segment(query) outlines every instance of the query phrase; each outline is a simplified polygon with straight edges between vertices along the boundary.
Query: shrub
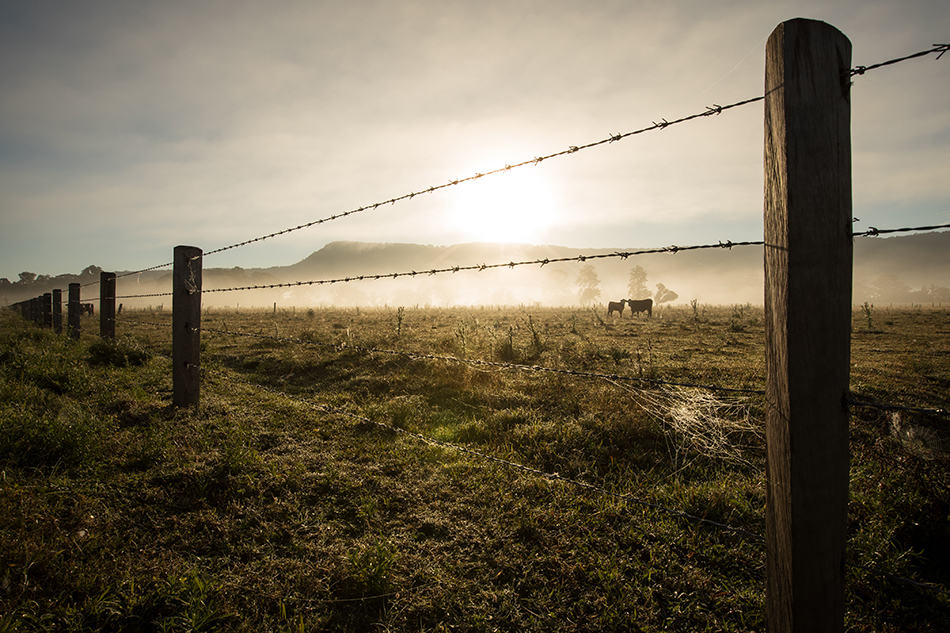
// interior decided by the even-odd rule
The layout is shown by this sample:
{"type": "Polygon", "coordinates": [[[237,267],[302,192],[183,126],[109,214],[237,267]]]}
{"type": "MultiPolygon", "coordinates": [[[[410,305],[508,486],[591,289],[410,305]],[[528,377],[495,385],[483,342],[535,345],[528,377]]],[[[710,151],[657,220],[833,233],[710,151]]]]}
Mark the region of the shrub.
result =
{"type": "Polygon", "coordinates": [[[145,364],[151,357],[150,353],[133,340],[113,341],[101,340],[89,345],[89,363],[93,365],[118,367],[139,366],[145,364]]]}

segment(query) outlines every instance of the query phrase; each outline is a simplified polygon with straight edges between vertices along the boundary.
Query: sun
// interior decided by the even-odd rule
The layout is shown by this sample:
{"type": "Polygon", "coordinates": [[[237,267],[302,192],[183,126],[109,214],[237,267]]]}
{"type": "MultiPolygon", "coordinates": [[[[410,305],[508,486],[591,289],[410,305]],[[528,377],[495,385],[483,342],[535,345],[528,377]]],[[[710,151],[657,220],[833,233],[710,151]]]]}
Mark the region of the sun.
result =
{"type": "Polygon", "coordinates": [[[545,237],[556,220],[555,198],[552,187],[541,170],[530,166],[490,175],[458,187],[447,213],[448,228],[464,241],[485,242],[537,243],[545,237]]]}

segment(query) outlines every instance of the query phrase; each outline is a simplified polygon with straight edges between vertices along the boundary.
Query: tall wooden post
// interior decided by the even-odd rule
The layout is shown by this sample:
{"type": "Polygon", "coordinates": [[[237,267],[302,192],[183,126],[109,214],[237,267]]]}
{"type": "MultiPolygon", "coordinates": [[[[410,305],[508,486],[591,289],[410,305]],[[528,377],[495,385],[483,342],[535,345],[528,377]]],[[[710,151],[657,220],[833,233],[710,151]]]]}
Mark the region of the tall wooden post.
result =
{"type": "Polygon", "coordinates": [[[178,406],[198,405],[200,385],[200,318],[201,314],[202,252],[200,248],[180,245],[174,248],[173,289],[172,359],[173,365],[173,405],[178,406]]]}
{"type": "Polygon", "coordinates": [[[36,325],[40,324],[40,297],[35,297],[30,300],[30,318],[32,322],[36,325]]]}
{"type": "Polygon", "coordinates": [[[842,631],[844,609],[843,569],[846,537],[849,463],[847,398],[849,383],[850,322],[852,256],[849,70],[852,45],[844,35],[824,22],[796,19],[779,24],[767,42],[765,88],[765,281],[767,396],[767,595],[768,629],[773,633],[842,631]]]}
{"type": "Polygon", "coordinates": [[[62,307],[62,289],[54,289],[52,292],[52,327],[57,334],[61,334],[63,330],[62,307]]]}
{"type": "Polygon", "coordinates": [[[100,304],[99,309],[100,331],[100,336],[104,339],[115,340],[115,302],[116,274],[112,272],[100,272],[100,304]]]}
{"type": "Polygon", "coordinates": [[[69,283],[68,288],[67,317],[68,331],[70,338],[78,340],[80,336],[80,309],[81,311],[80,299],[81,285],[78,283],[69,283]]]}
{"type": "Polygon", "coordinates": [[[47,328],[52,328],[52,293],[44,293],[41,297],[41,326],[47,328]]]}

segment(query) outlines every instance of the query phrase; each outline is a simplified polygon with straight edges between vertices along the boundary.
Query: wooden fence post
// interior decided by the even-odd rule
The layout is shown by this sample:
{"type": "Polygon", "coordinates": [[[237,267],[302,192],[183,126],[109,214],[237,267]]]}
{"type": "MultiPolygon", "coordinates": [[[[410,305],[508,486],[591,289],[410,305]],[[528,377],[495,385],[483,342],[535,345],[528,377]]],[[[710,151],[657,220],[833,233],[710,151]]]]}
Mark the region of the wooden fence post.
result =
{"type": "Polygon", "coordinates": [[[80,336],[80,297],[81,287],[80,283],[69,283],[68,288],[67,316],[68,334],[73,339],[78,340],[80,336]]]}
{"type": "Polygon", "coordinates": [[[115,340],[115,304],[116,274],[112,272],[100,272],[100,305],[99,309],[100,333],[101,338],[109,340],[115,340]]]}
{"type": "Polygon", "coordinates": [[[178,406],[198,405],[200,389],[200,330],[202,274],[202,249],[195,247],[178,245],[174,248],[173,289],[173,323],[172,350],[173,372],[173,405],[178,406]]]}
{"type": "Polygon", "coordinates": [[[41,297],[41,326],[47,328],[52,328],[52,293],[44,293],[41,297]]]}
{"type": "Polygon", "coordinates": [[[40,309],[40,297],[35,297],[30,300],[30,318],[32,322],[36,325],[40,325],[40,318],[41,314],[40,309]]]}
{"type": "Polygon", "coordinates": [[[765,86],[765,203],[764,207],[767,404],[767,620],[771,633],[842,631],[844,611],[844,564],[849,476],[848,409],[852,251],[849,70],[852,45],[837,29],[818,21],[795,19],[778,24],[767,42],[765,86]]]}
{"type": "Polygon", "coordinates": [[[62,289],[54,289],[52,292],[52,327],[57,334],[61,334],[63,330],[62,307],[62,289]]]}

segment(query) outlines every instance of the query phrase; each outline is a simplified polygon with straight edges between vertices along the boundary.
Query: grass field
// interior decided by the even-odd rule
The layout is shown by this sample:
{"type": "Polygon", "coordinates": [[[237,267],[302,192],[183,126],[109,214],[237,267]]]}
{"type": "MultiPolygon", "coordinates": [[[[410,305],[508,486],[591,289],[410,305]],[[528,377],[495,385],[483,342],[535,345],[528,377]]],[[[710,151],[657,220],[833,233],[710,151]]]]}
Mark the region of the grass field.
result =
{"type": "MultiPolygon", "coordinates": [[[[645,390],[637,382],[528,371],[363,351],[372,348],[752,389],[764,388],[762,308],[694,306],[659,308],[652,319],[609,319],[600,311],[544,308],[212,310],[204,315],[202,401],[197,410],[174,410],[171,401],[169,313],[124,311],[117,325],[118,342],[110,346],[93,337],[98,322],[87,318],[79,343],[30,326],[9,312],[0,318],[0,631],[760,631],[764,626],[764,452],[762,396],[662,386],[645,390]],[[739,528],[728,530],[634,502],[632,498],[739,528]],[[314,345],[213,333],[213,329],[308,341],[314,345]],[[559,475],[543,477],[505,462],[559,475]],[[594,484],[600,492],[570,484],[566,479],[594,484]]],[[[849,513],[847,628],[854,631],[944,631],[950,617],[950,421],[943,417],[855,408],[851,421],[851,499],[849,513]]],[[[855,310],[852,340],[852,391],[863,399],[947,409],[950,390],[950,311],[931,308],[855,310]]]]}

